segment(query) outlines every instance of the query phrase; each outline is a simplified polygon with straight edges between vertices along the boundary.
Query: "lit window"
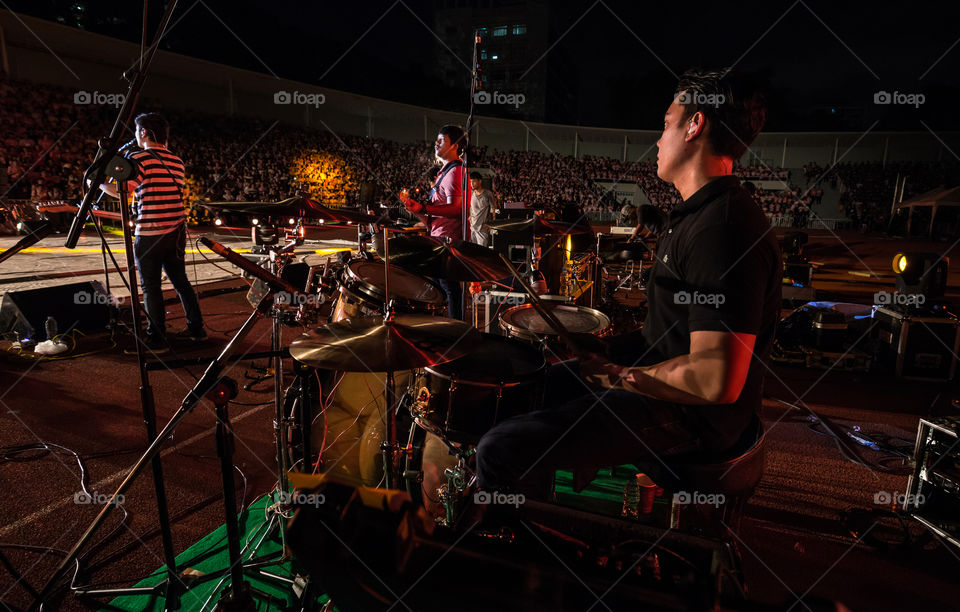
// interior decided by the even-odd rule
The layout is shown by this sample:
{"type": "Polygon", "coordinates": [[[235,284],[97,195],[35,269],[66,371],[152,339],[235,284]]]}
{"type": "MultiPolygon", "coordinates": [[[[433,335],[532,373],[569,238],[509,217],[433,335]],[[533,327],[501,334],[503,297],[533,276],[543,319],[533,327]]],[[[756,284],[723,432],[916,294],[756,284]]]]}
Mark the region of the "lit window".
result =
{"type": "Polygon", "coordinates": [[[481,50],[481,59],[486,60],[488,56],[486,50],[481,50]]]}
{"type": "Polygon", "coordinates": [[[494,55],[490,58],[493,60],[497,60],[498,59],[498,55],[494,55]]]}
{"type": "Polygon", "coordinates": [[[493,29],[493,33],[492,34],[494,37],[505,36],[507,35],[507,26],[500,26],[493,29]]]}
{"type": "Polygon", "coordinates": [[[526,34],[527,30],[527,26],[524,24],[513,25],[511,32],[514,35],[521,35],[526,34]]]}

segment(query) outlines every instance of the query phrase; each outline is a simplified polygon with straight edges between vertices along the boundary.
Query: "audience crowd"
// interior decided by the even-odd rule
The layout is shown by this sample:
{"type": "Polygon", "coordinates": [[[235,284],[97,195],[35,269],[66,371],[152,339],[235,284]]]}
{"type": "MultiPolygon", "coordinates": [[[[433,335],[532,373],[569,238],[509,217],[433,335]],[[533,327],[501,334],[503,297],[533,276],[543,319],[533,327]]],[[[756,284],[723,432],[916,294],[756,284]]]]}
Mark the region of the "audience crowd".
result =
{"type": "MultiPolygon", "coordinates": [[[[186,200],[193,223],[210,219],[210,212],[197,204],[221,201],[277,201],[302,193],[334,206],[359,206],[362,202],[395,205],[393,194],[403,187],[426,192],[437,169],[430,142],[400,143],[237,117],[205,116],[196,113],[166,112],[155,103],[150,107],[165,113],[171,124],[170,148],[184,159],[187,171],[186,200]]],[[[79,200],[82,175],[96,150],[96,138],[108,133],[117,109],[111,106],[76,104],[71,90],[0,79],[0,170],[0,193],[9,199],[50,200],[79,200]]],[[[492,170],[494,192],[501,202],[523,201],[538,209],[568,210],[572,204],[590,215],[620,212],[626,200],[617,200],[612,186],[622,193],[638,188],[650,203],[667,210],[682,201],[676,189],[658,178],[654,161],[632,162],[596,156],[570,156],[529,151],[489,151],[482,146],[473,152],[473,164],[492,170]]],[[[811,162],[803,167],[806,188],[790,184],[790,170],[762,165],[735,166],[735,173],[747,182],[782,181],[788,188],[780,190],[755,186],[755,197],[769,217],[787,217],[787,224],[805,226],[811,210],[823,197],[823,182],[842,185],[841,209],[858,227],[863,220],[882,226],[891,201],[897,176],[907,176],[906,196],[957,180],[956,167],[945,164],[845,163],[828,169],[811,162]]]]}

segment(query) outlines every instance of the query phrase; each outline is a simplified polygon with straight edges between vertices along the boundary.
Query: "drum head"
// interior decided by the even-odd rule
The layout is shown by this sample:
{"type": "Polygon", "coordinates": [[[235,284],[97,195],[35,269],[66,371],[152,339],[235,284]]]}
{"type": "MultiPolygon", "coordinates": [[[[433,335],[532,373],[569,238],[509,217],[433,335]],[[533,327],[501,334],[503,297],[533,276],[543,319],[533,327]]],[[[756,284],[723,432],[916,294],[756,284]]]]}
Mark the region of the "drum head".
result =
{"type": "MultiPolygon", "coordinates": [[[[425,278],[411,273],[396,266],[390,265],[390,292],[395,299],[411,302],[417,302],[438,305],[442,305],[445,300],[445,296],[441,290],[425,278]]],[[[380,262],[362,260],[351,262],[347,268],[347,274],[358,282],[358,289],[382,301],[385,294],[386,283],[384,263],[380,262]]]]}
{"type": "MultiPolygon", "coordinates": [[[[548,305],[552,313],[570,333],[598,333],[610,326],[610,319],[606,315],[599,311],[585,307],[565,305],[548,305]]],[[[501,316],[501,326],[516,332],[521,331],[531,332],[538,335],[557,335],[530,303],[509,308],[501,316]]]]}
{"type": "Polygon", "coordinates": [[[445,377],[455,375],[459,379],[468,380],[472,382],[493,383],[519,380],[537,375],[546,365],[545,359],[541,351],[524,342],[511,338],[490,334],[483,334],[483,338],[478,348],[465,356],[447,363],[427,368],[429,372],[445,377]]]}

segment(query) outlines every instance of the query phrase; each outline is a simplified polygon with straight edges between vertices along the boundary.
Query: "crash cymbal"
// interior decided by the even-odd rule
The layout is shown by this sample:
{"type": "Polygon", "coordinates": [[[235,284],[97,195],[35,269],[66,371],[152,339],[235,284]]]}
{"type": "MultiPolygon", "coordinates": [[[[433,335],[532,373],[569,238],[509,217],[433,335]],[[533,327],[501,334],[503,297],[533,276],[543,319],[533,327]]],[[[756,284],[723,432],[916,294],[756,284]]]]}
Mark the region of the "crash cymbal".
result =
{"type": "Polygon", "coordinates": [[[387,323],[380,317],[360,317],[326,325],[301,335],[290,347],[291,356],[300,362],[317,368],[344,371],[376,372],[405,370],[442,364],[466,355],[478,345],[482,337],[476,329],[464,322],[435,316],[399,314],[387,323]]]}
{"type": "Polygon", "coordinates": [[[423,236],[403,236],[389,239],[389,262],[412,272],[436,278],[455,281],[480,282],[499,280],[511,276],[510,272],[495,250],[466,241],[456,240],[449,243],[436,238],[423,236]]]}
{"type": "MultiPolygon", "coordinates": [[[[351,210],[336,209],[325,206],[313,199],[301,196],[297,196],[276,202],[215,202],[203,204],[205,208],[218,212],[268,216],[280,216],[316,220],[327,222],[356,223],[360,224],[382,222],[380,217],[351,210]]],[[[390,220],[384,215],[383,220],[390,220]]]]}
{"type": "Polygon", "coordinates": [[[517,232],[532,231],[536,237],[555,235],[582,234],[591,233],[592,229],[588,223],[570,223],[546,219],[538,215],[533,218],[527,219],[516,219],[494,220],[489,223],[491,230],[495,230],[507,232],[517,232]]]}

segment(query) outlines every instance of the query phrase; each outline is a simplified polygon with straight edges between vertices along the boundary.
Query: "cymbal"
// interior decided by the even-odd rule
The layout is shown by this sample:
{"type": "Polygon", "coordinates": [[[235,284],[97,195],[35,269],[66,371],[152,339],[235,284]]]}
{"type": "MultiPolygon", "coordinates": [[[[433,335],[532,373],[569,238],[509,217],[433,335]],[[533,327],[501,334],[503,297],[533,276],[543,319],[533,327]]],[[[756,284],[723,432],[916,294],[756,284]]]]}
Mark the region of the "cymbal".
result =
{"type": "Polygon", "coordinates": [[[279,216],[319,220],[326,222],[335,222],[365,224],[382,222],[382,218],[390,222],[388,217],[380,217],[356,211],[336,209],[325,206],[313,199],[301,196],[297,196],[276,202],[214,202],[203,204],[203,206],[216,212],[223,212],[267,216],[279,216]]]}
{"type": "Polygon", "coordinates": [[[476,329],[464,322],[435,316],[398,314],[388,323],[380,317],[360,317],[326,325],[303,334],[290,345],[290,352],[293,358],[303,363],[317,368],[344,371],[376,372],[406,370],[442,364],[466,355],[480,343],[482,337],[476,329]]]}
{"type": "Polygon", "coordinates": [[[478,282],[499,280],[512,275],[495,250],[467,241],[457,240],[447,243],[436,238],[423,236],[403,236],[389,239],[389,262],[410,271],[432,277],[455,281],[478,282]]]}
{"type": "Polygon", "coordinates": [[[588,223],[570,223],[546,219],[538,215],[532,218],[524,219],[512,219],[494,220],[489,223],[490,229],[507,232],[516,232],[533,231],[534,236],[581,234],[591,233],[592,229],[588,223]]]}
{"type": "Polygon", "coordinates": [[[641,261],[645,259],[650,252],[650,248],[642,241],[635,242],[625,241],[621,241],[610,244],[602,244],[600,248],[600,255],[604,261],[611,263],[622,261],[641,261]]]}

